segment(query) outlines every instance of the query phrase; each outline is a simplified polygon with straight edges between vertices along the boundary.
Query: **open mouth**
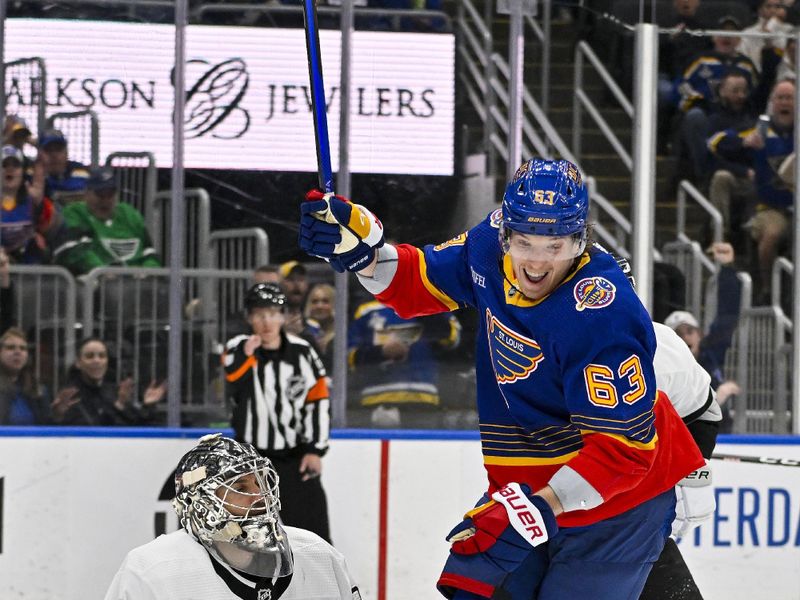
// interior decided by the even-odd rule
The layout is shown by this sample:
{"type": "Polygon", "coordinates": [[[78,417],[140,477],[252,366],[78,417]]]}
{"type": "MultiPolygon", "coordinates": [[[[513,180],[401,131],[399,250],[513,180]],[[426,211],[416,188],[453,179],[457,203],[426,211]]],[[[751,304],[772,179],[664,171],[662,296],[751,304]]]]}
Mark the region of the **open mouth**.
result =
{"type": "Polygon", "coordinates": [[[526,280],[531,284],[536,285],[542,282],[547,275],[547,272],[537,272],[529,271],[523,267],[522,272],[526,280]]]}

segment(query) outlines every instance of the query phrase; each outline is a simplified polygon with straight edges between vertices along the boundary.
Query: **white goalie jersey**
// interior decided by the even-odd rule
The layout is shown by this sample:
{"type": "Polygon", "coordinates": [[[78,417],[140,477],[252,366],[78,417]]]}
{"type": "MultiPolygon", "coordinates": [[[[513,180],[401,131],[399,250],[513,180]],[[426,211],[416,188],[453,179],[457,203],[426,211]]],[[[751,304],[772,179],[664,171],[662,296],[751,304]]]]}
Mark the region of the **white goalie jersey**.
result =
{"type": "Polygon", "coordinates": [[[685,342],[670,328],[654,321],[653,325],[657,340],[657,347],[654,359],[654,368],[658,388],[666,393],[678,414],[688,422],[697,418],[708,421],[719,421],[723,417],[713,392],[710,387],[711,377],[697,362],[685,342]]]}
{"type": "Polygon", "coordinates": [[[308,600],[360,600],[361,596],[349,573],[343,555],[314,533],[301,529],[285,526],[294,559],[294,570],[288,587],[260,588],[258,584],[212,561],[210,556],[203,546],[182,530],[158,538],[129,552],[112,582],[104,600],[308,600]]]}

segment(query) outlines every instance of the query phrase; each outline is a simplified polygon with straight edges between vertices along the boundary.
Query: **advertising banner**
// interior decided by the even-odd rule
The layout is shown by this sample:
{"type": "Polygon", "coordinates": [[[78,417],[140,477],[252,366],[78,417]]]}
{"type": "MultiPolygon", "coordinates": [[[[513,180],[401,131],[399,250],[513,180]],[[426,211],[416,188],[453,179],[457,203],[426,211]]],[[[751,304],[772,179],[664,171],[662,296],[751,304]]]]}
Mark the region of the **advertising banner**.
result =
{"type": "MultiPolygon", "coordinates": [[[[188,168],[235,169],[281,171],[317,171],[304,36],[302,29],[287,29],[189,25],[187,31],[185,163],[188,168]]],[[[100,160],[115,151],[148,151],[154,153],[159,167],[172,166],[172,142],[174,27],[170,25],[68,20],[8,19],[5,30],[5,61],[39,56],[45,60],[48,115],[90,109],[98,115],[100,124],[100,160]]],[[[454,157],[454,37],[450,34],[356,31],[353,35],[351,75],[351,108],[350,167],[353,172],[452,175],[454,157]]],[[[340,32],[324,30],[320,32],[333,168],[338,169],[338,134],[340,103],[340,32]]],[[[24,113],[35,103],[42,86],[38,76],[12,71],[6,75],[7,111],[24,113]]]]}

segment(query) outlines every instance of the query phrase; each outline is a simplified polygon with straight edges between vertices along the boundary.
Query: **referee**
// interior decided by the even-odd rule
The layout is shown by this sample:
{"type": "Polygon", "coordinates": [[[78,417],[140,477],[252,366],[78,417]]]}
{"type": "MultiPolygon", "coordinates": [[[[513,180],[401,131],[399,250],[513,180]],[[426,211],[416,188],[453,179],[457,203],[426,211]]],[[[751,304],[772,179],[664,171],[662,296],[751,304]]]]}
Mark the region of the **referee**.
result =
{"type": "Polygon", "coordinates": [[[273,283],[258,283],[249,290],[244,299],[245,313],[253,334],[236,336],[228,341],[222,359],[233,407],[232,425],[237,441],[252,443],[260,454],[270,459],[279,474],[282,505],[280,514],[284,524],[310,530],[330,542],[327,502],[321,483],[321,458],[327,450],[330,418],[329,395],[324,368],[316,352],[305,340],[284,331],[286,315],[286,298],[278,285],[273,283]]]}

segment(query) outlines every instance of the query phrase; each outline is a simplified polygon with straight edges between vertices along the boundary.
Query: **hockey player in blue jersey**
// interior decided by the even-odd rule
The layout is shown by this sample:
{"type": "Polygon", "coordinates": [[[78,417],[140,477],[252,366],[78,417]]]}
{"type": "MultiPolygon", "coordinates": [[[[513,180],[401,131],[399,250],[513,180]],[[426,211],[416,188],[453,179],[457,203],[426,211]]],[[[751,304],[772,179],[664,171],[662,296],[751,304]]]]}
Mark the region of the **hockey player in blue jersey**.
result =
{"type": "Polygon", "coordinates": [[[675,514],[675,484],[705,462],[687,429],[665,395],[657,391],[653,367],[656,343],[652,323],[613,257],[588,244],[588,194],[579,170],[570,162],[532,159],[521,166],[507,187],[502,206],[475,227],[438,246],[385,245],[381,222],[366,208],[339,197],[311,191],[302,207],[300,244],[308,253],[327,259],[335,269],[355,271],[364,287],[404,318],[474,306],[481,316],[476,349],[477,398],[482,448],[489,486],[483,498],[447,536],[453,545],[437,587],[447,598],[574,599],[620,600],[638,598],[653,562],[658,558],[675,514]]]}

